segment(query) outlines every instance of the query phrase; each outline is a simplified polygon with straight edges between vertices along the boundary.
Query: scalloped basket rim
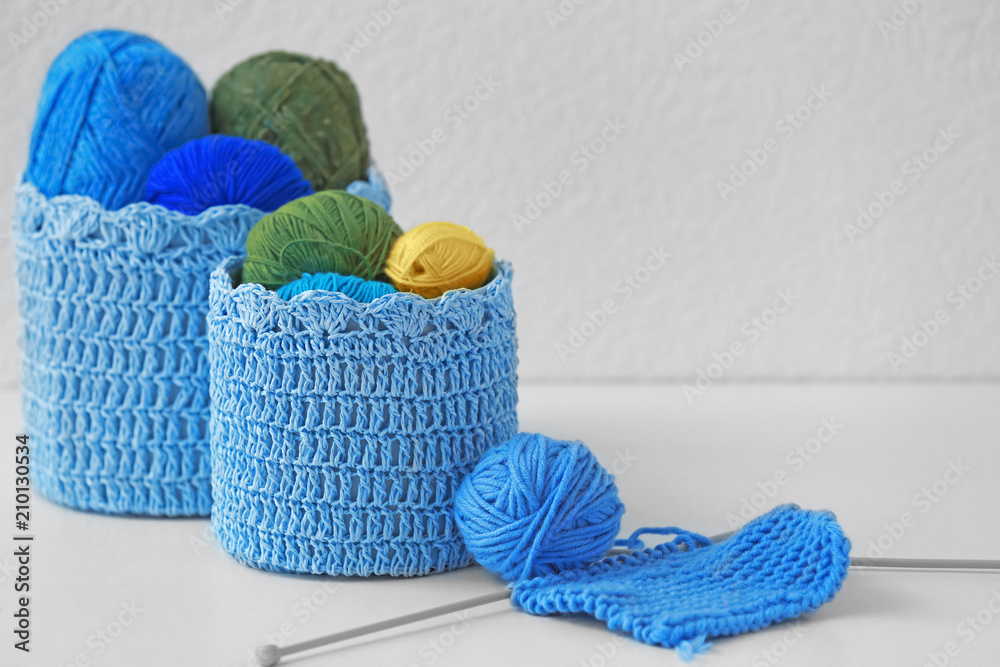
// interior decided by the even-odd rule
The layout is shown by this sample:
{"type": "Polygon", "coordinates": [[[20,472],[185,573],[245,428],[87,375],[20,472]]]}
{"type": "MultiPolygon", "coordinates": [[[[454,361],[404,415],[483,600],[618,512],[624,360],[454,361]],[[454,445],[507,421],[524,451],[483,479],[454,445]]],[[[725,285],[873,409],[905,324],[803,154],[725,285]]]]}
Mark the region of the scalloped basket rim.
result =
{"type": "MultiPolygon", "coordinates": [[[[166,208],[161,205],[145,201],[135,202],[114,210],[104,208],[102,204],[87,195],[61,194],[50,197],[44,194],[30,181],[22,180],[15,189],[15,200],[27,197],[41,202],[50,207],[65,205],[76,207],[85,206],[103,217],[110,216],[105,222],[112,224],[124,224],[126,218],[151,213],[163,218],[169,223],[184,226],[199,227],[214,223],[216,218],[222,215],[250,213],[259,213],[261,218],[269,213],[253,207],[242,204],[228,204],[211,207],[194,216],[166,208]]],[[[44,225],[33,233],[41,234],[47,230],[44,225]]]]}
{"type": "Polygon", "coordinates": [[[511,263],[506,260],[496,260],[494,264],[494,277],[481,288],[452,290],[439,297],[428,299],[409,292],[395,292],[381,296],[370,302],[359,302],[346,294],[321,290],[310,290],[296,295],[287,301],[258,283],[243,283],[234,287],[231,271],[242,266],[245,256],[232,256],[227,258],[211,273],[212,286],[219,285],[223,294],[229,298],[248,295],[270,302],[280,308],[294,312],[301,306],[322,305],[350,305],[360,308],[360,314],[380,312],[390,304],[397,302],[409,302],[416,306],[444,310],[455,304],[471,301],[492,300],[510,283],[513,271],[511,263]]]}
{"type": "MultiPolygon", "coordinates": [[[[117,218],[126,218],[138,214],[152,213],[163,218],[169,223],[184,226],[199,227],[214,223],[216,218],[230,215],[237,217],[245,213],[258,213],[260,218],[270,213],[245,204],[228,204],[211,207],[194,216],[166,208],[161,205],[143,201],[130,203],[117,210],[106,209],[100,202],[86,195],[63,194],[50,197],[41,192],[35,184],[25,178],[23,172],[19,177],[18,184],[15,190],[15,202],[25,197],[40,201],[49,206],[69,205],[77,207],[81,204],[95,211],[103,218],[107,213],[117,218]]],[[[363,181],[371,183],[371,175],[369,170],[373,169],[379,178],[385,179],[371,160],[363,181]]],[[[43,234],[47,230],[43,227],[32,233],[43,234]]],[[[111,218],[106,223],[118,223],[121,221],[111,218]]]]}

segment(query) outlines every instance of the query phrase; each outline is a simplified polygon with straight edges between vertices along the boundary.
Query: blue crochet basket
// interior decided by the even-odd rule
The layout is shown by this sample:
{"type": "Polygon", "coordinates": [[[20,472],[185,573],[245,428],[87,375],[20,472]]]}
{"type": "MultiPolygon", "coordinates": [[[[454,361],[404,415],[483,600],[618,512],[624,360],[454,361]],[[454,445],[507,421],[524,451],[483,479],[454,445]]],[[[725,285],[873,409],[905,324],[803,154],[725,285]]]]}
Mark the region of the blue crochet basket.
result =
{"type": "Polygon", "coordinates": [[[208,345],[205,332],[209,275],[222,259],[243,249],[247,232],[264,213],[245,206],[216,207],[192,218],[149,203],[130,204],[117,211],[106,210],[90,198],[68,194],[47,198],[28,182],[16,190],[14,229],[22,338],[23,413],[26,432],[32,437],[34,485],[48,498],[72,507],[110,513],[167,516],[208,515],[211,509],[210,487],[208,345]]]}
{"type": "Polygon", "coordinates": [[[409,293],[394,293],[363,304],[337,292],[309,291],[285,301],[257,284],[240,285],[242,258],[230,258],[212,274],[208,328],[211,357],[213,526],[222,547],[247,565],[275,571],[343,575],[421,575],[466,566],[472,561],[455,522],[452,503],[461,481],[484,452],[517,432],[517,343],[509,263],[499,261],[490,282],[480,289],[455,291],[430,301],[409,293]]]}
{"type": "MultiPolygon", "coordinates": [[[[48,498],[71,507],[109,513],[160,516],[207,516],[211,510],[210,446],[208,437],[209,389],[206,326],[210,274],[224,258],[244,252],[247,232],[264,213],[246,206],[218,206],[192,217],[147,203],[132,204],[111,212],[88,197],[65,195],[48,198],[27,181],[16,190],[14,229],[21,324],[23,419],[34,446],[34,484],[48,498]]],[[[366,179],[349,184],[348,190],[388,208],[392,201],[382,174],[371,164],[366,179]]]]}

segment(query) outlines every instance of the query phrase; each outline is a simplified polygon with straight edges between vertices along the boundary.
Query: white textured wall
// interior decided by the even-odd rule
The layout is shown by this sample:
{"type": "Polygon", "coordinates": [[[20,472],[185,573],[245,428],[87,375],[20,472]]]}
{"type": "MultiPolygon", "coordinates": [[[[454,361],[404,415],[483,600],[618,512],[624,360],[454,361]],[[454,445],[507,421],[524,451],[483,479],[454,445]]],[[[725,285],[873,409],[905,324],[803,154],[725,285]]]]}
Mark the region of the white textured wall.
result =
{"type": "MultiPolygon", "coordinates": [[[[742,352],[721,375],[727,379],[788,377],[805,378],[1000,378],[1000,279],[987,280],[969,300],[952,291],[976,276],[984,258],[1000,257],[997,187],[1000,183],[1000,24],[997,4],[983,0],[707,1],[681,3],[588,1],[398,2],[399,11],[358,54],[344,52],[371,14],[397,3],[218,1],[135,2],[51,0],[56,13],[15,52],[10,40],[45,2],[6,0],[2,20],[3,125],[0,140],[0,206],[9,211],[11,191],[25,160],[34,108],[47,65],[69,40],[85,30],[113,26],[149,33],[185,57],[210,86],[229,66],[263,49],[289,49],[332,58],[351,73],[361,92],[375,159],[394,173],[419,140],[444,136],[428,159],[394,185],[397,218],[404,228],[436,218],[470,225],[514,264],[523,378],[693,378],[734,345],[742,352]],[[895,200],[887,212],[851,241],[845,226],[897,180],[895,200]],[[944,321],[909,362],[892,364],[887,356],[937,314],[944,321]],[[528,224],[517,228],[511,217],[562,175],[562,191],[528,224]],[[746,182],[723,198],[718,186],[750,153],[767,159],[746,182]],[[450,107],[476,92],[483,98],[466,118],[450,107]],[[592,161],[579,150],[603,134],[610,140],[592,161]],[[720,34],[700,33],[704,48],[678,60],[708,22],[720,34]],[[950,132],[927,156],[937,160],[925,169],[909,161],[950,132]],[[791,304],[772,320],[770,308],[781,289],[791,304]],[[587,314],[607,306],[614,311],[591,329],[587,314]],[[809,101],[802,124],[782,119],[809,101]],[[647,281],[633,289],[623,279],[637,273],[647,281]],[[560,5],[573,11],[556,23],[560,5]]],[[[4,357],[1,378],[16,381],[16,322],[10,241],[4,234],[1,263],[8,287],[0,293],[4,357]]]]}

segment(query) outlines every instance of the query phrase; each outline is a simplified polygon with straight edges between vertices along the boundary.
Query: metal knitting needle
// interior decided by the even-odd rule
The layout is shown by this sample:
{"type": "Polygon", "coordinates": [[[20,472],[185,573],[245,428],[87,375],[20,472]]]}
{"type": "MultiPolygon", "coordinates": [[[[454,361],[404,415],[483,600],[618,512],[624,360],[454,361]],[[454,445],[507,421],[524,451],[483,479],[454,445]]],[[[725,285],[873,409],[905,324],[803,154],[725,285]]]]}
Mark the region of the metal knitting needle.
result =
{"type": "MultiPolygon", "coordinates": [[[[964,570],[975,571],[1000,571],[1000,560],[966,559],[869,558],[859,557],[851,557],[849,567],[861,569],[907,569],[949,571],[960,571],[964,570]]],[[[737,531],[735,530],[708,538],[714,543],[722,542],[733,536],[737,531]]]]}
{"type": "MultiPolygon", "coordinates": [[[[256,658],[261,667],[272,667],[278,663],[282,657],[330,644],[336,643],[385,630],[492,603],[509,599],[513,592],[509,587],[496,592],[465,600],[440,606],[406,615],[339,632],[283,647],[271,644],[258,647],[255,652],[256,658]]],[[[737,532],[735,530],[708,538],[713,542],[724,541],[737,532]]],[[[620,548],[613,548],[607,555],[630,553],[630,549],[620,548]]],[[[680,544],[679,549],[686,550],[686,545],[680,544]]]]}
{"type": "Polygon", "coordinates": [[[263,667],[273,667],[285,656],[381,631],[476,607],[508,599],[512,594],[512,589],[503,590],[473,598],[374,623],[283,647],[268,645],[257,647],[256,654],[257,662],[263,667]]]}
{"type": "MultiPolygon", "coordinates": [[[[286,646],[266,645],[258,647],[255,652],[258,663],[263,667],[273,667],[284,657],[293,654],[437,617],[509,599],[513,589],[506,588],[496,592],[389,619],[286,646]]],[[[1000,560],[946,559],[870,558],[856,558],[850,558],[850,567],[857,568],[945,571],[1000,571],[1000,560]]],[[[714,543],[722,542],[734,535],[735,530],[708,538],[714,543]]],[[[628,549],[613,549],[609,555],[628,553],[628,549]]]]}
{"type": "Polygon", "coordinates": [[[851,557],[850,562],[851,568],[868,569],[907,569],[941,571],[1000,571],[1000,560],[966,559],[931,559],[909,558],[871,558],[851,557]]]}

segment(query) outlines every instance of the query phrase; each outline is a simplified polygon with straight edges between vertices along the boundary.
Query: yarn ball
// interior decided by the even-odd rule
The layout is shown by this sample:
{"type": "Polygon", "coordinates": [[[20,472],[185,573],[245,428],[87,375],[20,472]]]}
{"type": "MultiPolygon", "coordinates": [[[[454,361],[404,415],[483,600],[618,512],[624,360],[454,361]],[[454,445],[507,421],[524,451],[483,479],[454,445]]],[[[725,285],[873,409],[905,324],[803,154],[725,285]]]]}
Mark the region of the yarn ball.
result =
{"type": "Polygon", "coordinates": [[[150,168],[170,150],[209,131],[209,117],[206,93],[194,72],[183,60],[150,37],[117,30],[102,30],[82,35],[69,44],[50,66],[41,94],[31,141],[25,178],[47,196],[70,194],[88,196],[111,210],[142,200],[150,168]]]}
{"type": "Polygon", "coordinates": [[[583,443],[555,440],[539,434],[521,433],[486,453],[460,486],[455,499],[456,520],[467,547],[480,564],[509,581],[518,581],[596,562],[613,546],[624,510],[613,479],[583,443]]]}
{"type": "Polygon", "coordinates": [[[196,215],[211,207],[229,204],[243,204],[267,212],[271,212],[288,202],[314,193],[312,187],[303,177],[295,162],[273,145],[260,141],[221,135],[210,135],[187,143],[168,153],[152,167],[146,186],[146,200],[189,215],[196,215]]]}
{"type": "Polygon", "coordinates": [[[295,200],[260,219],[249,232],[246,245],[247,258],[243,266],[243,281],[259,283],[272,290],[298,279],[305,273],[334,273],[352,275],[371,280],[381,273],[389,250],[402,231],[389,214],[381,207],[370,200],[337,190],[321,192],[295,200]]]}
{"type": "Polygon", "coordinates": [[[399,291],[413,292],[426,298],[432,298],[440,296],[449,290],[462,288],[475,289],[485,284],[493,268],[494,253],[477,234],[467,227],[447,222],[428,222],[411,229],[399,238],[393,246],[386,263],[386,273],[399,291]]]}
{"type": "Polygon", "coordinates": [[[277,294],[284,300],[290,300],[297,295],[312,290],[319,290],[342,293],[361,303],[367,303],[373,301],[377,298],[398,291],[391,285],[382,281],[365,280],[356,276],[345,276],[335,273],[322,273],[314,275],[305,272],[301,278],[284,285],[277,290],[277,294]]]}
{"type": "Polygon", "coordinates": [[[385,178],[382,175],[374,166],[370,164],[367,170],[367,180],[361,180],[355,181],[347,186],[346,191],[352,194],[366,198],[378,204],[388,212],[391,212],[391,205],[392,201],[385,178]]]}
{"type": "Polygon", "coordinates": [[[343,189],[353,181],[363,179],[368,162],[369,146],[365,127],[363,123],[358,93],[350,77],[333,63],[301,55],[275,51],[257,55],[237,65],[222,76],[213,89],[210,110],[213,130],[219,133],[263,140],[273,144],[294,159],[316,190],[343,189]]]}

